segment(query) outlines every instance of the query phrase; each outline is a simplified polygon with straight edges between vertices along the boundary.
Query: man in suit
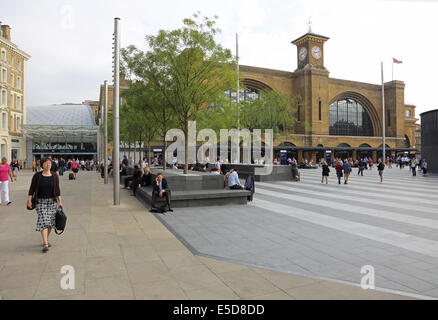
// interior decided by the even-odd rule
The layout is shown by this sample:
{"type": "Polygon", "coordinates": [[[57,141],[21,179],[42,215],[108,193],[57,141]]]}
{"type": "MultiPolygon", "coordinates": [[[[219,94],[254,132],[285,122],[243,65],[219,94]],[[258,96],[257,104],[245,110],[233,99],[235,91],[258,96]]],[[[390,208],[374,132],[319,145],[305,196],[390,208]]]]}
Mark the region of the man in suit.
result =
{"type": "Polygon", "coordinates": [[[162,173],[158,173],[152,185],[153,186],[152,197],[152,206],[151,211],[155,208],[157,197],[161,198],[164,197],[166,198],[166,202],[168,207],[168,211],[173,212],[173,209],[172,209],[170,204],[171,192],[168,186],[167,182],[165,178],[163,178],[162,173]]]}

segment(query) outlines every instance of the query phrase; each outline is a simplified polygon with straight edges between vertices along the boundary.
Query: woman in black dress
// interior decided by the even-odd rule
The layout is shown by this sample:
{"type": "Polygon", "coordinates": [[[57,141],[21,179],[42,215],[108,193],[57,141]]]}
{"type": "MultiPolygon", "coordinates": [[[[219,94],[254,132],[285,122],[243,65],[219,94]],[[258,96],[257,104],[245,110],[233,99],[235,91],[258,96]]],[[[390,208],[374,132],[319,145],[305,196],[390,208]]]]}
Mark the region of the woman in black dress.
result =
{"type": "Polygon", "coordinates": [[[48,241],[51,230],[55,227],[55,219],[57,208],[62,207],[61,196],[59,184],[59,177],[57,173],[51,171],[52,162],[50,158],[46,158],[42,163],[43,171],[39,173],[34,173],[28,195],[28,200],[27,204],[28,208],[32,208],[32,197],[36,196],[36,210],[38,215],[37,222],[36,231],[41,232],[43,243],[43,252],[47,252],[49,247],[51,246],[48,241]]]}
{"type": "Polygon", "coordinates": [[[324,160],[322,164],[322,179],[321,183],[323,183],[325,178],[326,184],[328,184],[328,178],[330,170],[330,169],[326,161],[324,160]]]}

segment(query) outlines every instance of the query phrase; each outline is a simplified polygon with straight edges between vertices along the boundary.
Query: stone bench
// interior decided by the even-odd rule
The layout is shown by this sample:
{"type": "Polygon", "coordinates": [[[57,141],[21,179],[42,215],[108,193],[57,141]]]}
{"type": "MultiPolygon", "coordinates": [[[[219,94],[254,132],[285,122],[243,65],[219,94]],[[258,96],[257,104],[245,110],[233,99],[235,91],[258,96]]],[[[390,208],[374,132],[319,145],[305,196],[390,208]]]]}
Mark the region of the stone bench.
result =
{"type": "MultiPolygon", "coordinates": [[[[224,189],[224,176],[205,172],[190,172],[185,176],[182,170],[174,170],[168,169],[164,171],[158,168],[151,168],[152,178],[153,182],[158,172],[162,173],[168,184],[171,191],[171,205],[176,208],[187,207],[210,206],[214,206],[234,204],[247,204],[247,199],[252,193],[246,190],[230,190],[224,189]]],[[[136,196],[151,206],[152,194],[152,187],[138,187],[136,196]]],[[[122,186],[127,176],[122,176],[120,180],[122,186]]],[[[166,201],[163,199],[157,199],[160,201],[166,201]]]]}
{"type": "MultiPolygon", "coordinates": [[[[213,189],[207,190],[197,190],[173,191],[171,188],[171,204],[172,208],[196,207],[205,206],[241,205],[247,204],[247,199],[251,194],[251,192],[246,190],[229,190],[223,189],[217,190],[213,189]]],[[[139,198],[149,205],[151,205],[152,199],[152,187],[142,187],[137,189],[137,198],[139,198]]],[[[165,198],[157,198],[157,203],[165,202],[165,198]]]]}
{"type": "Polygon", "coordinates": [[[287,165],[273,165],[271,174],[265,175],[255,174],[256,167],[261,169],[265,165],[251,164],[222,164],[222,171],[228,171],[231,169],[237,169],[238,171],[239,178],[244,179],[251,175],[254,176],[254,181],[292,181],[292,173],[291,166],[287,165]]]}

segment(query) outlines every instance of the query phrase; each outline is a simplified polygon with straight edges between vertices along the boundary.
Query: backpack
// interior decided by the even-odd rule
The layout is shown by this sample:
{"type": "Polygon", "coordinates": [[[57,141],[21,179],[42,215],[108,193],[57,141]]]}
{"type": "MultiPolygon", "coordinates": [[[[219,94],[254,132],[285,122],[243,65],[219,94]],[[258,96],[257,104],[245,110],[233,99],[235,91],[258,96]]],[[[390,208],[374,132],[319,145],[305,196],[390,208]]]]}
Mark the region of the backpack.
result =
{"type": "Polygon", "coordinates": [[[69,173],[69,180],[74,180],[75,178],[74,179],[74,174],[73,173],[69,173]]]}

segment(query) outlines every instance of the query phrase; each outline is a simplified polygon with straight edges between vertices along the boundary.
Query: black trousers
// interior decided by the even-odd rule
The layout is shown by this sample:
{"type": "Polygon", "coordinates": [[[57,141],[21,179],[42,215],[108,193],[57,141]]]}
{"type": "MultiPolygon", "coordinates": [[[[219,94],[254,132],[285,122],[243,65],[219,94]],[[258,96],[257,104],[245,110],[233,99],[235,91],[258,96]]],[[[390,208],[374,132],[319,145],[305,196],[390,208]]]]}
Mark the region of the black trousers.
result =
{"type": "MultiPolygon", "coordinates": [[[[165,197],[168,208],[171,209],[170,201],[171,199],[171,191],[169,190],[165,190],[165,192],[163,192],[163,197],[165,197]]],[[[154,207],[155,207],[156,202],[159,197],[159,193],[155,191],[153,191],[152,196],[152,201],[151,206],[154,207]]]]}
{"type": "Polygon", "coordinates": [[[245,189],[243,187],[237,184],[232,186],[231,185],[230,189],[235,190],[240,190],[245,189]]]}
{"type": "Polygon", "coordinates": [[[133,195],[136,195],[136,191],[138,187],[138,186],[140,183],[140,179],[136,178],[135,177],[132,181],[132,185],[133,195]]]}
{"type": "Polygon", "coordinates": [[[127,177],[124,181],[125,188],[127,188],[129,184],[129,182],[133,181],[134,179],[134,177],[127,177]]]}

